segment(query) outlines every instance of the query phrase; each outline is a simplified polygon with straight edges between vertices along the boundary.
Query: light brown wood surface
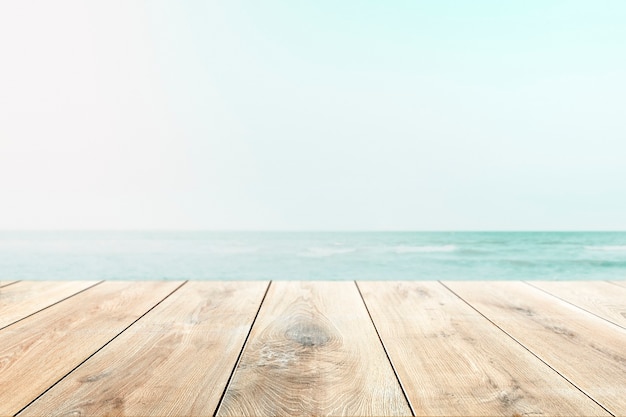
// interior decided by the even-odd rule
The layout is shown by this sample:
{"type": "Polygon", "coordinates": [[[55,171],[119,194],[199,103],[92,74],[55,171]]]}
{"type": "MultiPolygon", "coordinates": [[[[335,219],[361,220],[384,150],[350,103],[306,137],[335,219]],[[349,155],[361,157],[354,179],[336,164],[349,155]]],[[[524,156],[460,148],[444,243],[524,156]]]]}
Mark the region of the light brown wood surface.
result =
{"type": "Polygon", "coordinates": [[[529,281],[529,285],[536,287],[561,299],[622,327],[626,329],[626,288],[613,285],[607,282],[601,281],[568,282],[558,281],[529,281]]]}
{"type": "MultiPolygon", "coordinates": [[[[0,330],[0,416],[11,415],[26,407],[21,415],[212,415],[230,376],[266,283],[162,282],[105,282],[59,300],[56,286],[32,286],[11,304],[25,306],[37,299],[47,307],[0,330]]],[[[625,329],[546,292],[527,283],[513,282],[389,282],[359,283],[417,415],[582,415],[598,415],[603,410],[587,397],[591,397],[615,414],[625,416],[626,386],[625,329]]],[[[272,282],[218,413],[222,415],[368,415],[411,414],[408,406],[354,282],[272,282]]],[[[591,302],[613,311],[622,311],[626,301],[615,296],[625,288],[618,283],[606,282],[614,291],[590,291],[586,283],[572,282],[568,291],[591,302]]],[[[15,284],[0,290],[1,297],[15,284]]]]}
{"type": "Polygon", "coordinates": [[[438,282],[407,282],[358,282],[361,292],[414,411],[416,416],[501,416],[524,415],[574,416],[610,415],[599,406],[457,297],[438,282]]]}
{"type": "Polygon", "coordinates": [[[444,282],[444,284],[566,378],[615,415],[626,415],[626,330],[521,282],[464,282],[444,282]]]}
{"type": "Polygon", "coordinates": [[[611,281],[610,283],[623,287],[625,287],[626,289],[626,281],[611,281]]]}
{"type": "Polygon", "coordinates": [[[166,297],[179,286],[180,282],[105,282],[25,319],[0,331],[0,416],[13,415],[29,403],[126,328],[135,320],[166,297]]]}
{"type": "Polygon", "coordinates": [[[22,281],[3,288],[0,292],[0,329],[1,329],[17,321],[64,299],[72,296],[84,290],[97,284],[97,281],[22,281]]]}
{"type": "Polygon", "coordinates": [[[277,281],[272,283],[233,378],[226,392],[217,414],[221,416],[330,415],[411,415],[410,410],[358,292],[353,282],[327,282],[277,281]]]}
{"type": "Polygon", "coordinates": [[[188,282],[159,305],[21,413],[20,416],[64,415],[108,416],[113,415],[149,415],[210,416],[214,413],[269,283],[265,282],[188,282]]]}
{"type": "Polygon", "coordinates": [[[0,281],[0,288],[13,284],[18,282],[20,281],[12,281],[8,280],[6,281],[0,281]]]}

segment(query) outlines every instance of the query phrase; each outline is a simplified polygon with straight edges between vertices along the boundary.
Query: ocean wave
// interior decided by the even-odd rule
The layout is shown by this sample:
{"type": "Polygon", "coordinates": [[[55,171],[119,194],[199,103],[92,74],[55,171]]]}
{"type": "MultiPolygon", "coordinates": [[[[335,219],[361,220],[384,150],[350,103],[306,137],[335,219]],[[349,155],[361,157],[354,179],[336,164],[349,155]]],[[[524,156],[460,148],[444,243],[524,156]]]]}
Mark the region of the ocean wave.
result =
{"type": "Polygon", "coordinates": [[[209,252],[213,254],[220,255],[234,255],[255,253],[259,251],[257,247],[237,246],[216,246],[209,248],[209,252]]]}
{"type": "Polygon", "coordinates": [[[337,255],[345,254],[353,252],[357,249],[353,248],[345,247],[338,247],[314,247],[310,248],[305,252],[300,254],[301,256],[308,257],[327,257],[337,255]]]}
{"type": "Polygon", "coordinates": [[[408,246],[405,245],[401,246],[397,246],[393,248],[393,252],[398,254],[415,253],[421,253],[444,252],[453,252],[457,250],[456,245],[437,245],[415,246],[408,246]]]}
{"type": "Polygon", "coordinates": [[[585,246],[586,251],[587,250],[593,251],[614,252],[626,252],[626,245],[605,245],[603,246],[585,246]]]}
{"type": "Polygon", "coordinates": [[[468,247],[462,247],[464,248],[460,248],[456,251],[460,254],[465,255],[481,255],[490,253],[491,251],[483,249],[479,249],[468,247]]]}

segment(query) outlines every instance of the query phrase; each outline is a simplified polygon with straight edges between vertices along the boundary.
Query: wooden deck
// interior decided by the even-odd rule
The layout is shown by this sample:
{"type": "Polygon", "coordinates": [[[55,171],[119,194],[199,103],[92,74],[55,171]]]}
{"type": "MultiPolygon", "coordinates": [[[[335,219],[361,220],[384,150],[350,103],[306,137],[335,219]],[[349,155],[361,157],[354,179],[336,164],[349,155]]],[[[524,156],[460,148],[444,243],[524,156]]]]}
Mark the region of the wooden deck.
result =
{"type": "Polygon", "coordinates": [[[626,416],[626,281],[616,282],[347,282],[276,281],[270,282],[17,282],[1,281],[0,286],[0,416],[96,415],[163,416],[387,415],[450,416],[626,416]]]}

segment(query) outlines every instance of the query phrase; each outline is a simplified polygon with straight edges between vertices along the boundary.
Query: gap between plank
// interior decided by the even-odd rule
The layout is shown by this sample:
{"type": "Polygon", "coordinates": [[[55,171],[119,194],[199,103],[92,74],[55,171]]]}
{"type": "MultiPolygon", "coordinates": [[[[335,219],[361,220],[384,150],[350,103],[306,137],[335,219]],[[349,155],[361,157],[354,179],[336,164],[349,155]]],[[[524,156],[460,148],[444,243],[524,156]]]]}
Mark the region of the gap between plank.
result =
{"type": "Polygon", "coordinates": [[[7,284],[0,285],[0,288],[3,288],[17,283],[20,282],[19,279],[18,281],[14,281],[10,282],[7,284]]]}
{"type": "Polygon", "coordinates": [[[526,281],[522,281],[523,283],[528,285],[538,290],[543,292],[548,295],[556,298],[581,310],[594,316],[607,322],[611,324],[619,327],[626,330],[626,327],[623,326],[610,320],[595,313],[575,304],[574,303],[562,298],[557,295],[551,293],[526,281]]]}
{"type": "Polygon", "coordinates": [[[603,281],[608,283],[622,288],[626,288],[626,284],[622,285],[622,283],[626,283],[626,281],[621,281],[617,282],[613,281],[603,281]]]}
{"type": "Polygon", "coordinates": [[[416,416],[415,412],[410,401],[409,400],[405,389],[398,374],[384,343],[373,319],[360,289],[356,280],[352,282],[354,282],[360,297],[363,303],[373,326],[383,349],[392,369],[403,394],[406,402],[413,416],[416,416]]]}
{"type": "Polygon", "coordinates": [[[60,303],[66,300],[103,283],[105,281],[100,281],[96,283],[75,293],[71,294],[66,297],[51,304],[38,310],[19,319],[15,321],[0,328],[2,330],[21,321],[30,317],[40,312],[60,303]]]}
{"type": "Polygon", "coordinates": [[[100,351],[106,347],[128,329],[149,313],[155,308],[177,291],[184,285],[189,281],[184,281],[182,283],[154,305],[123,329],[116,335],[111,339],[95,351],[64,375],[39,395],[18,411],[13,417],[16,417],[37,400],[44,395],[86,362],[100,351]]]}
{"type": "Polygon", "coordinates": [[[213,412],[213,416],[217,416],[219,410],[230,385],[235,372],[240,363],[244,351],[251,333],[264,302],[273,281],[270,280],[254,317],[251,324],[243,343],[234,366],[230,374],[219,400],[214,413],[213,412]]]}
{"type": "Polygon", "coordinates": [[[442,281],[437,281],[445,288],[453,294],[497,328],[530,353],[534,356],[546,366],[551,369],[564,379],[574,387],[595,403],[605,411],[612,416],[615,417],[616,415],[610,411],[605,407],[597,401],[590,395],[582,389],[575,384],[569,379],[550,365],[526,346],[498,325],[493,321],[454,291],[443,283],[442,281]]]}

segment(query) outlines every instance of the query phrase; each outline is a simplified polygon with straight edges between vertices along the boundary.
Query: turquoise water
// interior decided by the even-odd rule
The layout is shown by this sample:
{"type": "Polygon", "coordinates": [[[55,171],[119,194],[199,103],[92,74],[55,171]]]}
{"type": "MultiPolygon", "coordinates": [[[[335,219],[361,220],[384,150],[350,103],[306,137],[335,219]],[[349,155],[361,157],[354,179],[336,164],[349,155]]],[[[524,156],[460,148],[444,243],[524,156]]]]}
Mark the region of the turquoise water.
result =
{"type": "Polygon", "coordinates": [[[560,280],[583,280],[626,279],[626,233],[564,232],[360,232],[346,233],[324,232],[94,232],[0,232],[0,280],[12,280],[155,279],[230,280],[286,279],[319,280],[532,280],[537,279],[560,280]]]}

